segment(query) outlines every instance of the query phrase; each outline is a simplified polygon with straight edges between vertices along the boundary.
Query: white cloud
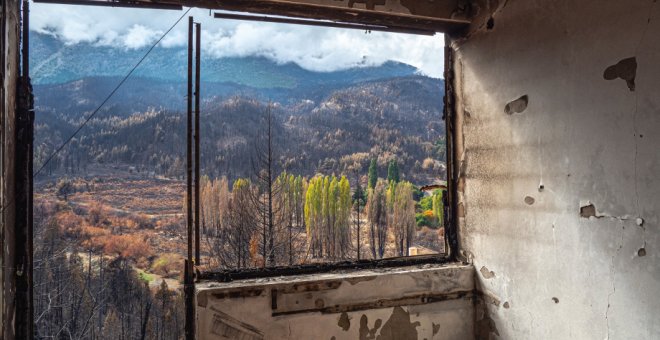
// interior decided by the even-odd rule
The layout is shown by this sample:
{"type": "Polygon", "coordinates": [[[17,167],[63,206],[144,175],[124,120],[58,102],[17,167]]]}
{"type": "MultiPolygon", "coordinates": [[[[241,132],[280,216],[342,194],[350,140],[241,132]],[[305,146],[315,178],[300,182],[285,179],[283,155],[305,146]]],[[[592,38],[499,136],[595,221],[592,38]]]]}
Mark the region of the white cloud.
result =
{"type": "Polygon", "coordinates": [[[126,35],[123,38],[123,43],[127,48],[134,49],[140,48],[152,43],[160,37],[164,32],[153,30],[141,25],[136,24],[129,28],[126,35]]]}
{"type": "MultiPolygon", "coordinates": [[[[378,65],[388,60],[394,60],[413,65],[429,76],[441,77],[443,69],[443,35],[431,37],[379,32],[365,33],[365,31],[224,20],[215,19],[210,16],[208,10],[194,9],[189,12],[203,27],[203,52],[216,57],[259,55],[281,63],[294,62],[307,69],[317,71],[330,71],[352,67],[378,65]]],[[[53,33],[69,45],[83,42],[117,46],[132,49],[143,47],[153,43],[182,15],[183,11],[174,11],[53,5],[35,3],[31,9],[31,27],[32,31],[53,33]]],[[[160,42],[162,47],[181,47],[186,45],[187,33],[187,20],[185,19],[160,42]]]]}

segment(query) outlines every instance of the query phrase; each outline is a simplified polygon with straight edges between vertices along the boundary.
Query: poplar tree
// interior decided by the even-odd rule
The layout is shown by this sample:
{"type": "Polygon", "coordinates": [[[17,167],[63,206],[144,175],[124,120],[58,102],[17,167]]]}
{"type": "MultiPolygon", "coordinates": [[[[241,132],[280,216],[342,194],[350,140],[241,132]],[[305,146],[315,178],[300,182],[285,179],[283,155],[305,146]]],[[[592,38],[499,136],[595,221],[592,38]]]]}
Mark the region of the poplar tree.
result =
{"type": "Polygon", "coordinates": [[[351,240],[350,229],[349,225],[351,213],[351,192],[349,180],[343,175],[338,184],[339,188],[338,207],[336,222],[339,233],[340,256],[343,258],[347,257],[351,240]]]}
{"type": "Polygon", "coordinates": [[[371,160],[371,161],[368,172],[368,189],[374,189],[377,183],[378,178],[377,169],[377,158],[375,158],[371,160]]]}
{"type": "Polygon", "coordinates": [[[442,227],[443,225],[444,215],[443,192],[440,190],[435,190],[432,197],[432,209],[433,213],[437,220],[439,226],[442,227]]]}
{"type": "Polygon", "coordinates": [[[400,177],[398,165],[397,161],[394,159],[389,162],[388,169],[388,182],[393,182],[397,183],[400,181],[400,177]]]}
{"type": "Polygon", "coordinates": [[[415,202],[413,196],[412,184],[408,182],[399,182],[401,183],[390,182],[387,198],[388,200],[388,221],[394,233],[396,250],[399,256],[409,255],[409,249],[413,238],[416,225],[415,216],[415,202]]]}
{"type": "Polygon", "coordinates": [[[334,176],[317,176],[309,180],[305,197],[304,210],[307,234],[313,256],[333,258],[340,257],[345,258],[348,252],[350,241],[349,223],[351,207],[350,184],[345,177],[338,178],[334,176]]]}
{"type": "Polygon", "coordinates": [[[367,212],[369,223],[369,242],[373,259],[382,258],[384,254],[387,232],[388,223],[387,222],[387,207],[386,196],[387,186],[383,180],[377,182],[376,186],[372,189],[368,189],[367,212]]]}

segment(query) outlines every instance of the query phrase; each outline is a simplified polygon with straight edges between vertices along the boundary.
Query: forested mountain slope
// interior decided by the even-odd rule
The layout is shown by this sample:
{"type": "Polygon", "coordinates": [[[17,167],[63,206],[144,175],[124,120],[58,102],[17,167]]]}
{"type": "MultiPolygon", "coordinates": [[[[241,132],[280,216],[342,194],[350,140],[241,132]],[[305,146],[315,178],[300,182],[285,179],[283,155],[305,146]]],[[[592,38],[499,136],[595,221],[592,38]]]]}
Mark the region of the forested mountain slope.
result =
{"type": "MultiPolygon", "coordinates": [[[[421,76],[410,76],[366,82],[329,91],[318,100],[300,99],[290,103],[272,102],[275,153],[283,170],[308,175],[320,172],[337,174],[353,170],[365,171],[370,158],[377,156],[382,167],[394,157],[401,163],[404,174],[420,173],[420,180],[425,177],[422,167],[425,159],[443,160],[444,154],[438,144],[444,135],[444,126],[441,120],[442,96],[442,81],[421,76]]],[[[163,83],[160,92],[151,87],[130,87],[98,114],[48,168],[48,172],[59,170],[78,173],[91,163],[117,163],[131,165],[148,172],[176,177],[184,174],[185,148],[185,119],[183,103],[172,103],[168,101],[179,93],[171,83],[163,83]]],[[[247,92],[225,97],[219,95],[205,97],[202,107],[202,169],[210,175],[234,178],[250,175],[252,155],[266,126],[262,120],[269,103],[260,99],[259,91],[252,89],[254,96],[247,92]]],[[[36,100],[37,122],[35,162],[38,166],[74,130],[101,99],[97,93],[110,89],[113,78],[91,78],[38,90],[36,100]]]]}

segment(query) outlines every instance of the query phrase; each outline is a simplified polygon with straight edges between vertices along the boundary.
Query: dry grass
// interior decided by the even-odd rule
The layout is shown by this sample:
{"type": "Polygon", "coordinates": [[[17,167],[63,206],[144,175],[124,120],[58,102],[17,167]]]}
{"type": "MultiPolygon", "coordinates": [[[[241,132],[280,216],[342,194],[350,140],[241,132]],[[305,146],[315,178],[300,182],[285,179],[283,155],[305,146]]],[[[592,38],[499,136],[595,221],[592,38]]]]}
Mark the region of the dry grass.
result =
{"type": "Polygon", "coordinates": [[[151,178],[142,178],[122,174],[90,179],[79,179],[71,180],[76,191],[68,195],[67,200],[57,194],[57,184],[40,185],[35,192],[35,204],[50,207],[42,210],[37,209],[35,213],[48,214],[52,216],[38,216],[53,221],[71,242],[87,251],[93,251],[111,257],[120,256],[134,260],[136,267],[148,271],[155,268],[161,276],[176,277],[183,265],[183,255],[186,251],[184,220],[182,212],[183,196],[186,186],[180,181],[151,178]]]}

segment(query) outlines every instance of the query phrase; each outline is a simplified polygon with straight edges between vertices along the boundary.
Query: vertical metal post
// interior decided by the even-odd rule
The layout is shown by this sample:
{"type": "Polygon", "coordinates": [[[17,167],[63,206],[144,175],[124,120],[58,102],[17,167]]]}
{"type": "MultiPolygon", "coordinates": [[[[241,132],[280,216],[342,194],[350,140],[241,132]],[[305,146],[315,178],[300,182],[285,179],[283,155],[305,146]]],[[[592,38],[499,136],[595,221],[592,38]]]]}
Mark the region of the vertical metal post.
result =
{"type": "Polygon", "coordinates": [[[185,309],[185,332],[187,340],[194,340],[194,287],[192,266],[193,254],[193,216],[192,205],[193,201],[192,184],[192,108],[192,102],[193,98],[192,88],[193,28],[193,18],[189,16],[188,47],[188,68],[187,91],[187,203],[187,258],[185,262],[184,277],[185,309]]]}
{"type": "Polygon", "coordinates": [[[359,170],[357,170],[356,173],[356,188],[357,208],[357,260],[359,261],[361,257],[360,231],[360,214],[361,194],[362,196],[360,182],[359,170]]]}
{"type": "Polygon", "coordinates": [[[195,240],[195,265],[199,266],[201,262],[200,261],[200,80],[201,32],[201,23],[195,23],[196,36],[195,59],[195,91],[194,128],[195,158],[194,162],[195,166],[194,171],[195,203],[194,212],[195,240]]]}
{"type": "Polygon", "coordinates": [[[187,243],[187,257],[190,262],[193,258],[193,211],[192,206],[193,202],[192,171],[193,163],[192,155],[193,151],[192,138],[192,120],[193,82],[192,75],[193,67],[192,62],[193,54],[193,18],[189,16],[188,53],[188,67],[187,100],[187,171],[186,175],[187,181],[187,243]]]}

